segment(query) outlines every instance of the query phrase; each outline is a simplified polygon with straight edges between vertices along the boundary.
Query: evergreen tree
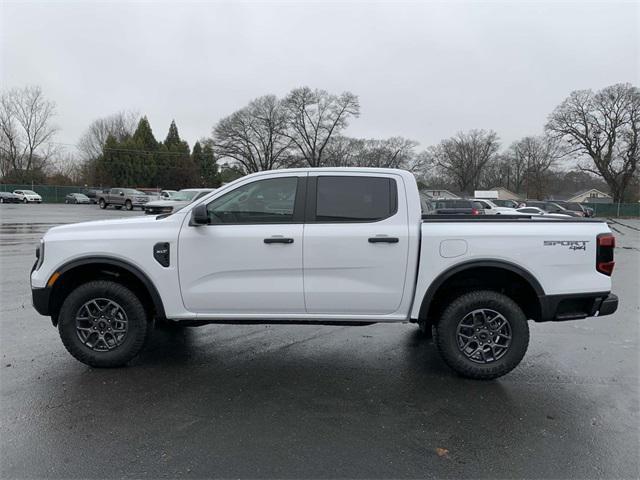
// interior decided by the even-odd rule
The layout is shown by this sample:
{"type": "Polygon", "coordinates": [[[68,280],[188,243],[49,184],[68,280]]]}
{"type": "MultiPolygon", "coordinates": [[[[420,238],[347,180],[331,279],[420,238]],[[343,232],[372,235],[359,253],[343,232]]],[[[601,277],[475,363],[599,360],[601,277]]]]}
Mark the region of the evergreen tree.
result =
{"type": "Polygon", "coordinates": [[[155,138],[152,131],[151,127],[146,116],[143,116],[140,120],[136,129],[133,136],[133,140],[140,146],[145,150],[150,151],[155,151],[158,147],[158,143],[155,138]]]}
{"type": "Polygon", "coordinates": [[[169,129],[167,136],[164,143],[168,147],[176,145],[180,145],[181,141],[175,121],[176,120],[172,120],[169,129]]]}

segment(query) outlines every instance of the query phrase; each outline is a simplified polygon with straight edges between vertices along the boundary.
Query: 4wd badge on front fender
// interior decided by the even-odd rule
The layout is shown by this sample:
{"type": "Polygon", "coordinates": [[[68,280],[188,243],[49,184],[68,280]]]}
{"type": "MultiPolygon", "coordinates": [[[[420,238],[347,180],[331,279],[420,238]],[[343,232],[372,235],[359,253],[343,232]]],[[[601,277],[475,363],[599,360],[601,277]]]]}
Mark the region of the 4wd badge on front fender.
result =
{"type": "Polygon", "coordinates": [[[571,250],[586,250],[586,244],[590,241],[582,240],[573,240],[565,241],[567,240],[559,241],[548,241],[543,241],[544,246],[562,246],[567,247],[571,250]]]}
{"type": "Polygon", "coordinates": [[[153,250],[153,255],[155,259],[159,263],[164,267],[168,267],[170,264],[170,247],[169,243],[165,242],[156,243],[153,250]]]}

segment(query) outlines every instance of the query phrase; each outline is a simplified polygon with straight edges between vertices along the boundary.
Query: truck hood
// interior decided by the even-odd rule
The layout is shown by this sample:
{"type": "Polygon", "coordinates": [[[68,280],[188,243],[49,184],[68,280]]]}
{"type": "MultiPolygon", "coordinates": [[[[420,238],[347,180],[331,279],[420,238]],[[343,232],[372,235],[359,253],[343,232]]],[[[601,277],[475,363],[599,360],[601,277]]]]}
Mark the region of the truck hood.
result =
{"type": "Polygon", "coordinates": [[[65,236],[72,234],[93,233],[99,238],[100,232],[120,230],[130,229],[138,227],[149,227],[149,224],[157,221],[156,217],[142,216],[137,216],[130,218],[124,218],[83,222],[56,226],[47,231],[43,238],[46,240],[58,236],[65,236]]]}

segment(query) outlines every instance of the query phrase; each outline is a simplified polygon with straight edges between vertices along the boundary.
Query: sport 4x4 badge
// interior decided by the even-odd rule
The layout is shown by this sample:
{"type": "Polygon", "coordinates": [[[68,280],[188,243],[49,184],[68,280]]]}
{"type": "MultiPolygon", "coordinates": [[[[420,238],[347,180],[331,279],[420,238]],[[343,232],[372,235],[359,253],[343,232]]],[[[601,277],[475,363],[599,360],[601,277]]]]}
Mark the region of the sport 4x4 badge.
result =
{"type": "Polygon", "coordinates": [[[572,250],[586,250],[586,245],[589,241],[582,240],[576,241],[547,241],[543,241],[544,246],[565,246],[572,250]]]}

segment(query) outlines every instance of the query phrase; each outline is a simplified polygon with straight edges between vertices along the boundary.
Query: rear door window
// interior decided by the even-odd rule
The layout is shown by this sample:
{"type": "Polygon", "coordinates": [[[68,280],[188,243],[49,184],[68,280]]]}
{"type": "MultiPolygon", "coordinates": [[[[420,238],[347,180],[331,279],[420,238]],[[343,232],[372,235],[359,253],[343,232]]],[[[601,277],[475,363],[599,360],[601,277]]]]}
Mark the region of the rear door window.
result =
{"type": "Polygon", "coordinates": [[[394,179],[382,177],[348,176],[317,176],[315,222],[369,222],[378,221],[392,216],[397,210],[397,187],[394,179]]]}

